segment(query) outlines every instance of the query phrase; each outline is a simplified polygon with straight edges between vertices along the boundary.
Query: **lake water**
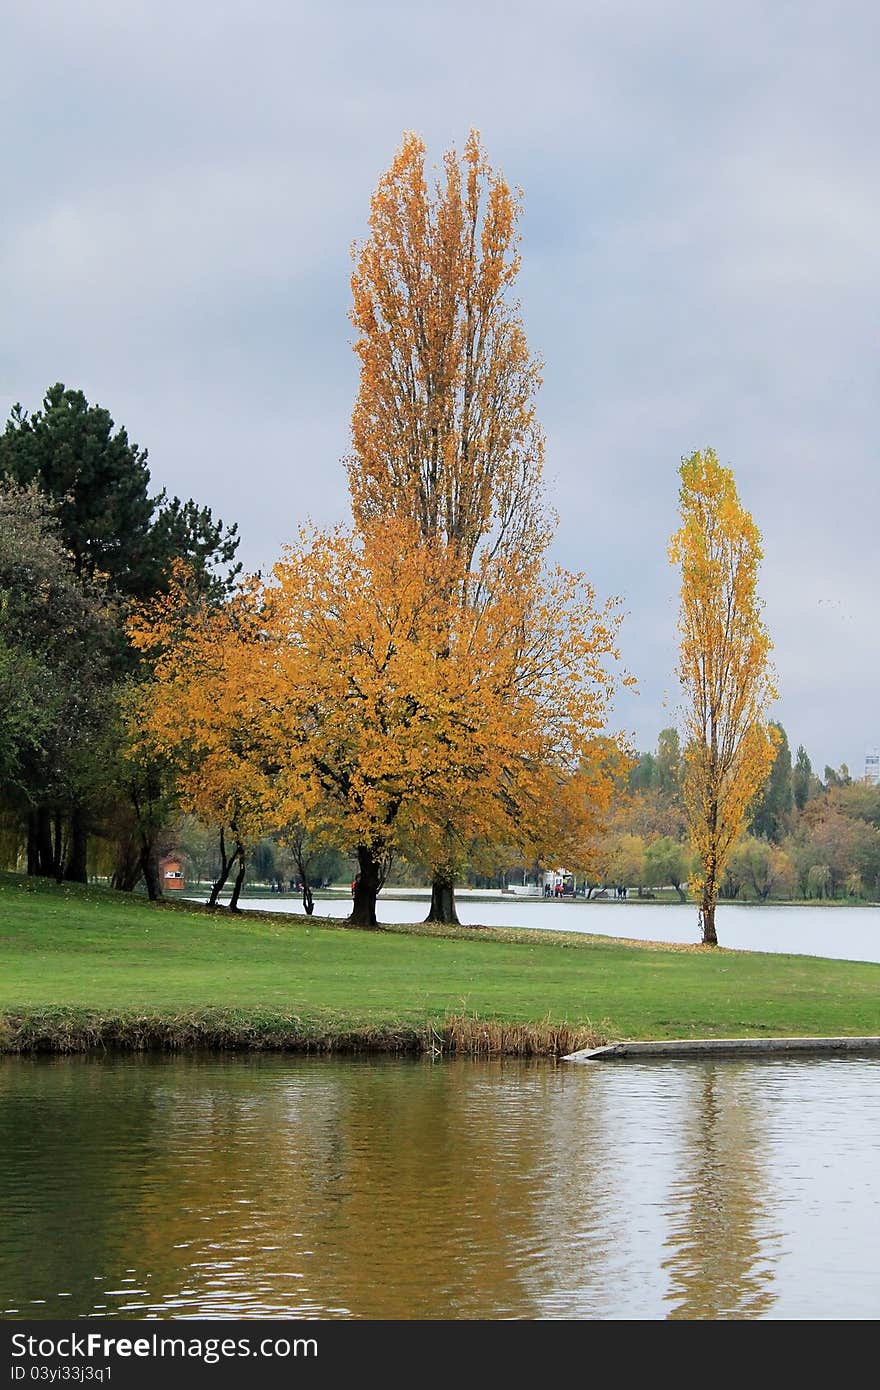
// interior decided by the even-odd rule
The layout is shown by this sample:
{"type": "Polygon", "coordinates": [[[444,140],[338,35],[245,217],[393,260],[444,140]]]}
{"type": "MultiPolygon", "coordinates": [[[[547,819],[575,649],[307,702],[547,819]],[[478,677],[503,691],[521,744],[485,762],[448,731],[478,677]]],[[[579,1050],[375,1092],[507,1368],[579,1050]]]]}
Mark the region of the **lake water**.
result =
{"type": "Polygon", "coordinates": [[[0,1064],[0,1313],[7,1317],[293,1316],[384,1318],[875,1318],[880,1312],[880,1061],[875,1059],[691,1061],[585,1065],[229,1057],[6,1058],[0,1064]]]}
{"type": "MultiPolygon", "coordinates": [[[[803,906],[722,904],[717,910],[716,925],[720,944],[731,948],[822,956],[832,958],[880,962],[880,906],[803,906]]],[[[547,901],[507,895],[488,898],[458,894],[459,916],[463,924],[530,928],[679,943],[699,942],[696,906],[630,901],[547,901]]],[[[387,896],[381,895],[378,906],[379,921],[402,923],[422,920],[427,910],[427,895],[387,896]]],[[[241,899],[242,908],[275,911],[301,911],[299,899],[293,894],[283,897],[241,899]]],[[[314,912],[339,919],[351,912],[350,897],[317,900],[314,912]]]]}

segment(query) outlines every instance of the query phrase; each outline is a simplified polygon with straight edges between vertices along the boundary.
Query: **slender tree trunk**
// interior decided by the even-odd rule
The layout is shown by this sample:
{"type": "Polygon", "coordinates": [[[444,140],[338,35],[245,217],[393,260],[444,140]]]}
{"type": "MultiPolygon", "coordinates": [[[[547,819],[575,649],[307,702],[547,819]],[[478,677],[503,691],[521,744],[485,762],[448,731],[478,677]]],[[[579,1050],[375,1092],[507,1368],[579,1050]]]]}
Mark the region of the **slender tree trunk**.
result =
{"type": "Polygon", "coordinates": [[[145,881],[149,901],[159,901],[162,897],[162,891],[158,860],[155,843],[155,839],[151,836],[143,836],[141,848],[141,868],[145,881]]]}
{"type": "Polygon", "coordinates": [[[376,902],[381,883],[381,873],[380,866],[371,847],[359,846],[357,852],[359,871],[355,880],[353,908],[350,916],[347,920],[349,924],[367,929],[374,928],[378,925],[376,914],[376,902]]]}
{"type": "Polygon", "coordinates": [[[672,883],[679,897],[680,903],[686,903],[687,899],[687,895],[679,883],[672,883]]]}
{"type": "Polygon", "coordinates": [[[39,857],[37,823],[37,811],[32,811],[28,813],[27,836],[27,876],[35,876],[39,873],[39,857]]]}
{"type": "Polygon", "coordinates": [[[37,874],[41,876],[54,877],[54,851],[50,813],[48,807],[42,806],[36,810],[36,828],[37,874]]]}
{"type": "MultiPolygon", "coordinates": [[[[719,888],[718,879],[717,840],[718,805],[715,801],[711,804],[708,823],[709,834],[707,858],[704,862],[704,877],[700,915],[702,934],[702,945],[714,946],[718,945],[715,924],[715,912],[719,888]]],[[[713,776],[717,761],[716,735],[713,727],[712,736],[712,760],[713,776]]]]}
{"type": "Polygon", "coordinates": [[[302,902],[306,915],[311,916],[314,910],[314,901],[308,874],[308,864],[310,857],[306,852],[306,837],[304,832],[300,831],[291,846],[296,870],[302,885],[302,902]]]}
{"type": "Polygon", "coordinates": [[[139,851],[134,835],[128,835],[118,841],[116,862],[110,885],[117,891],[132,892],[142,876],[142,869],[139,851]]]}
{"type": "Polygon", "coordinates": [[[53,817],[52,855],[52,872],[59,884],[64,879],[64,850],[63,819],[61,810],[56,808],[53,817]]]}
{"type": "Polygon", "coordinates": [[[246,869],[246,859],[244,847],[240,842],[236,842],[236,848],[233,858],[238,860],[238,868],[229,905],[229,911],[237,911],[240,894],[244,881],[246,869]]]}
{"type": "Polygon", "coordinates": [[[144,878],[149,901],[158,901],[162,896],[162,891],[156,845],[157,831],[151,816],[142,816],[139,797],[132,791],[132,803],[135,811],[139,852],[140,868],[144,878]]]}
{"type": "Polygon", "coordinates": [[[88,845],[87,822],[82,808],[75,806],[71,812],[69,852],[63,874],[64,880],[82,883],[87,883],[87,849],[88,845]]]}
{"type": "Polygon", "coordinates": [[[715,924],[715,914],[717,898],[717,888],[715,883],[714,874],[709,874],[706,879],[703,890],[700,913],[700,919],[702,934],[702,944],[709,946],[718,946],[715,924]]]}
{"type": "Polygon", "coordinates": [[[429,923],[451,924],[460,925],[457,913],[453,880],[440,877],[435,877],[432,882],[432,892],[430,909],[425,921],[429,923]]]}
{"type": "Polygon", "coordinates": [[[225,885],[231,872],[235,857],[235,852],[227,857],[225,842],[225,829],[221,826],[219,839],[220,855],[220,865],[219,872],[212,886],[208,904],[211,907],[216,907],[220,893],[225,885]]]}
{"type": "Polygon", "coordinates": [[[143,873],[149,901],[158,901],[163,897],[157,860],[154,854],[150,853],[146,857],[143,867],[143,873]]]}

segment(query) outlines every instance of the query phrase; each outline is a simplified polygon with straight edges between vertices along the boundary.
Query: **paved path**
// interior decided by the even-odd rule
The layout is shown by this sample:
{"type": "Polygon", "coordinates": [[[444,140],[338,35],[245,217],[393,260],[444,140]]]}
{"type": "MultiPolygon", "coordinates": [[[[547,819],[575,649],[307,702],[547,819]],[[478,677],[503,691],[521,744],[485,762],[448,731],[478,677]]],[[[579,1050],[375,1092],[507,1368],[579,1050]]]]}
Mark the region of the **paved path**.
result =
{"type": "Polygon", "coordinates": [[[729,1039],[681,1039],[620,1042],[590,1050],[583,1050],[568,1055],[562,1060],[576,1062],[624,1060],[631,1057],[654,1057],[669,1058],[753,1055],[853,1053],[880,1053],[880,1036],[868,1037],[796,1037],[729,1039]]]}

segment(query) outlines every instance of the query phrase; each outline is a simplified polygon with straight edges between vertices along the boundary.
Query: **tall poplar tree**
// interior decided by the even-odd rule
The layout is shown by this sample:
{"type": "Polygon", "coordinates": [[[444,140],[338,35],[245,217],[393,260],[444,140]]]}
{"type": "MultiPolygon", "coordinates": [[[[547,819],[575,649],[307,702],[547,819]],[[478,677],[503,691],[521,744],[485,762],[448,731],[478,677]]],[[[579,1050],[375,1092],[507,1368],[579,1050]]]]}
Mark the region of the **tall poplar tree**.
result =
{"type": "MultiPolygon", "coordinates": [[[[543,437],[535,416],[535,396],[540,383],[540,364],[529,354],[519,308],[512,292],[520,266],[516,231],[520,203],[502,176],[490,168],[476,132],[470,132],[461,160],[453,149],[444,156],[444,175],[432,188],[425,171],[425,144],[413,133],[408,134],[372,198],[367,242],[355,249],[352,319],[358,335],[354,348],[360,360],[360,384],[352,418],[352,456],[347,467],[355,521],[361,529],[391,517],[415,520],[423,539],[443,542],[459,562],[461,604],[479,603],[473,580],[486,556],[503,555],[507,563],[531,563],[549,540],[542,493],[543,437]]],[[[455,921],[453,833],[450,826],[450,854],[435,864],[430,920],[455,921]]]]}
{"type": "Polygon", "coordinates": [[[685,697],[684,716],[685,737],[683,798],[698,869],[692,885],[699,896],[702,944],[717,945],[715,911],[722,871],[750,810],[773,765],[777,734],[766,721],[767,710],[776,697],[770,662],[771,641],[761,616],[762,605],[757,595],[757,575],[762,553],[759,530],[739,500],[732,470],[721,466],[713,450],[704,450],[683,459],[680,470],[680,527],[669,543],[670,561],[681,568],[680,651],[679,676],[685,697]]]}
{"type": "Polygon", "coordinates": [[[814,781],[811,761],[803,745],[799,745],[796,754],[796,759],[792,772],[792,790],[794,803],[799,811],[803,810],[812,793],[814,781]]]}

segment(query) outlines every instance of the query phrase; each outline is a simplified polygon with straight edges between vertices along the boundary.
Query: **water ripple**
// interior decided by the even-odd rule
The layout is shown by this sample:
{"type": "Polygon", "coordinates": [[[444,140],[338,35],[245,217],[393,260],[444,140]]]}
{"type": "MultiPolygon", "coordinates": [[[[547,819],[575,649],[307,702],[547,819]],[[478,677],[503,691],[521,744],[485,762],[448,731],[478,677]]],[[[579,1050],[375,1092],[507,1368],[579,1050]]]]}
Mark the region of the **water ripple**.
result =
{"type": "Polygon", "coordinates": [[[200,1317],[874,1317],[880,1302],[874,1255],[880,1236],[880,1062],[858,1059],[629,1063],[622,1067],[568,1068],[542,1064],[267,1058],[5,1059],[0,1066],[0,1307],[6,1316],[200,1317]]]}

